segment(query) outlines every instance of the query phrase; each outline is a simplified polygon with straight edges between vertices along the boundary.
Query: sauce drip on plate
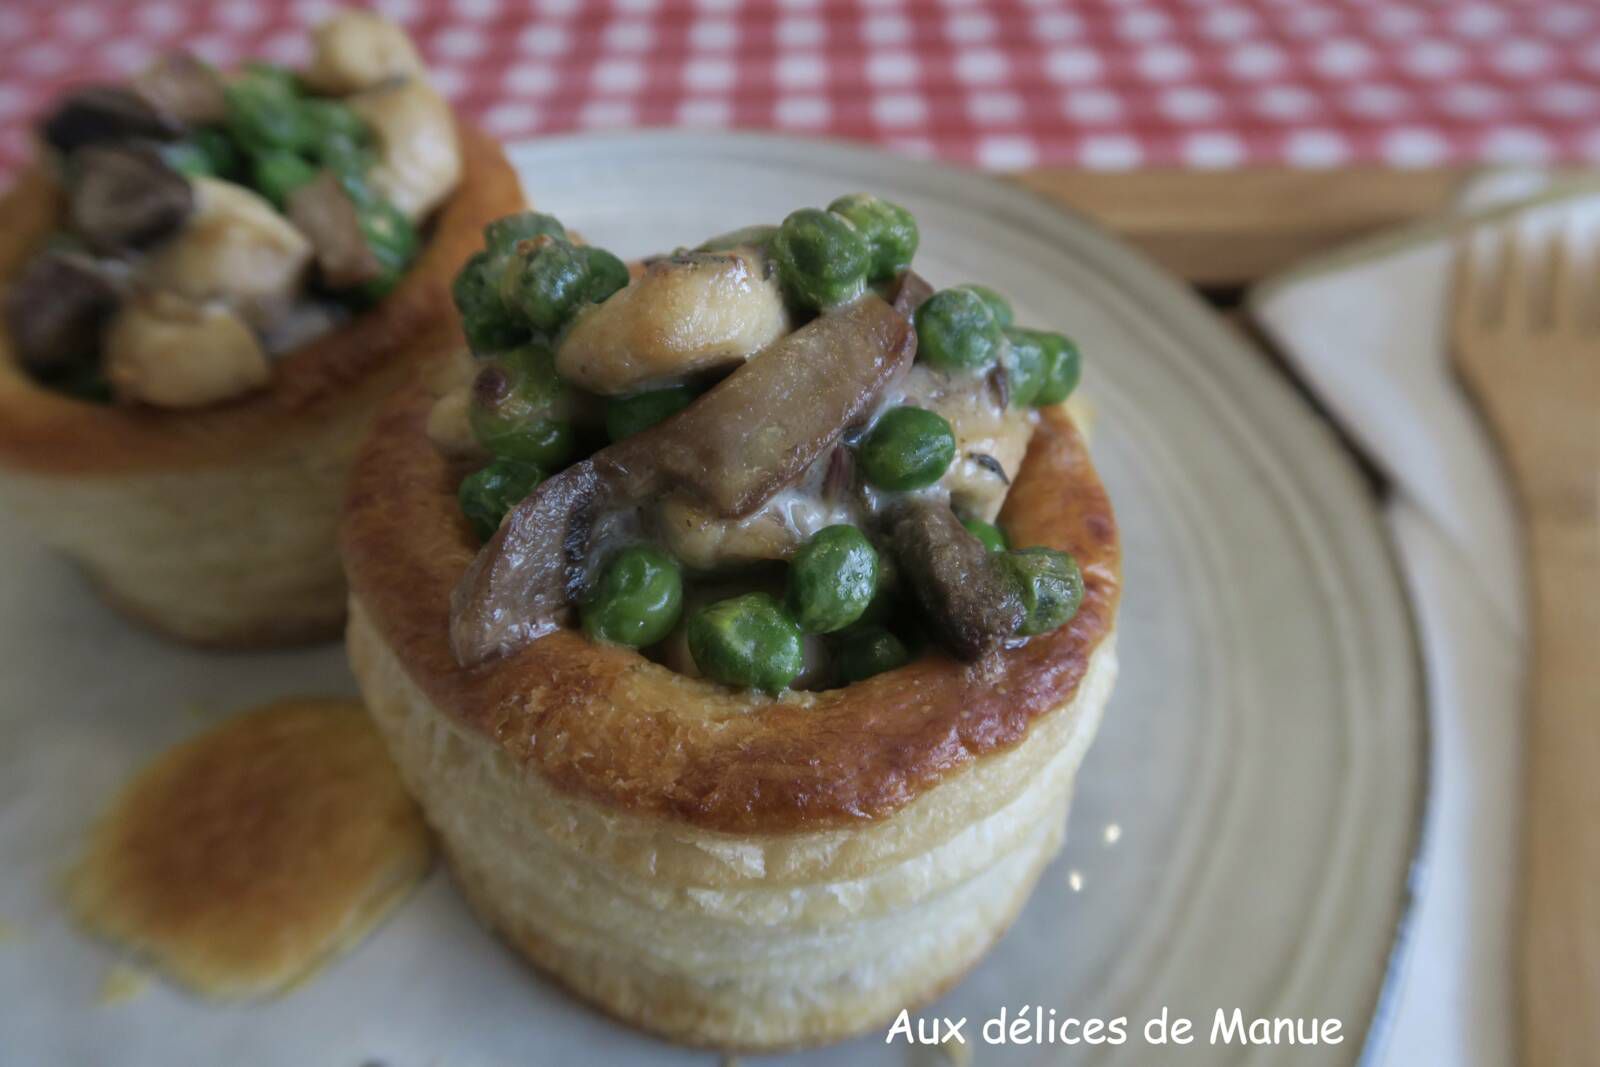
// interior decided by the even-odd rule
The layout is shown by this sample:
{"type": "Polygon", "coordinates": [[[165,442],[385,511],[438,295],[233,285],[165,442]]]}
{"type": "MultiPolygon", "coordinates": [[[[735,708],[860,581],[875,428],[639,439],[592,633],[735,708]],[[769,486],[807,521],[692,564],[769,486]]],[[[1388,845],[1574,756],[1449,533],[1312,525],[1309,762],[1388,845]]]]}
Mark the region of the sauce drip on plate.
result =
{"type": "Polygon", "coordinates": [[[196,992],[220,998],[274,994],[307,977],[322,961],[357,942],[412,888],[428,867],[432,846],[425,826],[360,704],[351,701],[306,699],[281,702],[233,717],[227,723],[166,752],[134,779],[96,829],[87,854],[70,881],[71,902],[87,927],[138,952],[196,992]]]}

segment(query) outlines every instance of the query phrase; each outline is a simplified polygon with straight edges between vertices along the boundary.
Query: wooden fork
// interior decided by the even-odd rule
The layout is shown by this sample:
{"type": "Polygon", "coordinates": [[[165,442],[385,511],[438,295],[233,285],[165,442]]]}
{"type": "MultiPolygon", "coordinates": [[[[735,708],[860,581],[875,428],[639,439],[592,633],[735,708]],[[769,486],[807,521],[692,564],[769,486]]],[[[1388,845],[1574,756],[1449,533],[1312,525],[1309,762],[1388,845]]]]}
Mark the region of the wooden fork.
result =
{"type": "Polygon", "coordinates": [[[1528,713],[1521,918],[1519,1013],[1521,1060],[1528,1067],[1600,1064],[1600,520],[1597,516],[1597,489],[1600,485],[1600,280],[1569,237],[1559,235],[1536,250],[1513,231],[1494,232],[1491,248],[1464,242],[1457,255],[1452,327],[1457,369],[1488,419],[1516,484],[1530,557],[1533,633],[1528,713]]]}

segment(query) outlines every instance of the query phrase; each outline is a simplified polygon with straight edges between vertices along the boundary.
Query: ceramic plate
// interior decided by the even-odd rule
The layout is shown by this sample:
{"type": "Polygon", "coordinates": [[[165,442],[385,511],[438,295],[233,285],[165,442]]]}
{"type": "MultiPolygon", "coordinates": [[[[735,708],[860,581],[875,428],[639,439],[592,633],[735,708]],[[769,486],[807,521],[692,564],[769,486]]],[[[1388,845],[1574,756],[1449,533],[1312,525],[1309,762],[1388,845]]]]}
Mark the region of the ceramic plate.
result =
{"type": "MultiPolygon", "coordinates": [[[[1103,234],[1007,183],[847,146],[763,137],[657,133],[547,140],[512,153],[538,206],[624,257],[656,252],[862,189],[905,203],[923,227],[919,267],[936,285],[981,279],[1013,297],[1021,323],[1070,332],[1086,354],[1085,392],[1096,410],[1092,447],[1120,517],[1126,562],[1119,687],[1081,774],[1067,844],[1014,928],[963,982],[924,1013],[982,1020],[1040,1006],[1062,1018],[1128,1018],[1130,1039],[1123,1047],[977,1046],[975,1063],[1276,1062],[1285,1050],[1207,1045],[1213,1011],[1341,1020],[1343,1043],[1296,1050],[1295,1064],[1353,1063],[1368,1043],[1406,905],[1424,792],[1424,713],[1408,615],[1367,488],[1332,434],[1268,366],[1179,285],[1103,234]],[[1145,1045],[1138,1027],[1163,1010],[1194,1019],[1201,1039],[1178,1052],[1145,1045]]],[[[158,983],[113,1004],[98,995],[116,955],[72,929],[60,905],[59,882],[93,816],[137,766],[216,716],[280,694],[352,690],[338,648],[266,655],[208,655],[164,645],[111,615],[72,572],[0,517],[6,593],[0,609],[0,923],[0,1059],[7,1063],[447,1065],[713,1064],[713,1055],[668,1047],[586,1011],[523,966],[476,925],[442,872],[366,944],[281,1000],[258,1006],[202,1005],[158,983]]],[[[906,1064],[910,1053],[877,1035],[785,1059],[785,1064],[906,1064]]]]}

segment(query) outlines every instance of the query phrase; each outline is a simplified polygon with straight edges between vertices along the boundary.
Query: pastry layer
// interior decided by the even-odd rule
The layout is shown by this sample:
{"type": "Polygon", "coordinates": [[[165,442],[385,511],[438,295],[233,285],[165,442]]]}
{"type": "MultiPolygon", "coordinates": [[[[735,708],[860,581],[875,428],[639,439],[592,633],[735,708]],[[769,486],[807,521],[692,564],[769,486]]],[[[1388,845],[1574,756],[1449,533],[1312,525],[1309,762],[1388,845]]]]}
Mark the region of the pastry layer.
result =
{"type": "Polygon", "coordinates": [[[534,962],[581,996],[620,1018],[680,1041],[726,1047],[771,1048],[833,1040],[885,1021],[903,1006],[930,998],[958,978],[1009,923],[1059,843],[1073,780],[1115,680],[1114,642],[1102,642],[1071,701],[1041,716],[1024,741],[945,780],[890,817],[845,829],[737,835],[694,827],[675,818],[620,811],[562,791],[430,702],[374,627],[358,597],[353,602],[348,645],[366,702],[479,912],[534,962]]]}

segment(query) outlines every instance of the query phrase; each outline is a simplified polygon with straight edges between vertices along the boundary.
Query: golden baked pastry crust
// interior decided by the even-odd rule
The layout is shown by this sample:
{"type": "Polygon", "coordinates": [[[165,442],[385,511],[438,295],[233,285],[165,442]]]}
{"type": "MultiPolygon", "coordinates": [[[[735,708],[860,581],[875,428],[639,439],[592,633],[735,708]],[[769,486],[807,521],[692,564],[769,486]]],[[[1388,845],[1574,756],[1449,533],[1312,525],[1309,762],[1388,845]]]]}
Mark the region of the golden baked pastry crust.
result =
{"type": "Polygon", "coordinates": [[[438,455],[423,432],[430,396],[413,388],[386,405],[354,466],[340,535],[354,602],[431,704],[558,788],[613,810],[658,817],[711,831],[770,834],[846,826],[885,818],[964,768],[1022,742],[1036,719],[1071,703],[1095,652],[1112,631],[1120,590],[1120,550],[1111,506],[1069,417],[1060,409],[1045,410],[1001,517],[1015,543],[1069,549],[1079,561],[1087,587],[1081,609],[1068,626],[986,662],[970,665],[935,656],[843,689],[769,699],[680,675],[627,649],[596,644],[574,631],[561,631],[471,671],[458,667],[447,642],[449,594],[478,547],[457,503],[455,487],[463,471],[438,455]]]}
{"type": "Polygon", "coordinates": [[[1037,717],[1021,743],[972,763],[888,816],[833,829],[736,835],[700,829],[672,818],[622,811],[560,789],[511,758],[504,746],[430,702],[353,596],[349,633],[350,658],[369,709],[408,785],[427,811],[458,880],[481,915],[539,968],[609,1014],[678,1041],[727,1048],[772,1049],[834,1040],[884,1022],[902,1007],[930,999],[973,964],[1011,921],[1059,844],[1075,777],[1117,674],[1113,634],[1101,642],[1070,702],[1037,717]]]}

